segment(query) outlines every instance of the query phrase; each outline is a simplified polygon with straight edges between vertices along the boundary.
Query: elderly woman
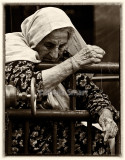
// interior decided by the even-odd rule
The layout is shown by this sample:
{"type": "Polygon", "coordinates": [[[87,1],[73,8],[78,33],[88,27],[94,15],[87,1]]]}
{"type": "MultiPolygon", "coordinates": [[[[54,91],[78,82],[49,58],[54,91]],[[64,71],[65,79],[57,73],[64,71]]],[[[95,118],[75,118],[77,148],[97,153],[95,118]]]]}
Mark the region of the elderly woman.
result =
{"type": "MultiPolygon", "coordinates": [[[[6,79],[6,85],[10,84],[16,87],[19,92],[23,92],[30,93],[30,82],[32,77],[35,77],[36,81],[37,101],[37,108],[46,109],[69,110],[69,96],[66,90],[66,85],[63,86],[62,83],[66,78],[80,69],[83,65],[89,65],[101,62],[101,60],[105,53],[102,49],[96,46],[86,45],[79,33],[65,13],[60,9],[52,7],[47,7],[39,10],[29,17],[25,19],[21,25],[22,32],[10,33],[6,34],[6,65],[5,69],[6,79]],[[36,64],[46,62],[56,63],[62,61],[63,61],[54,67],[41,71],[35,71],[34,69],[36,64]]],[[[104,133],[104,142],[107,142],[107,138],[112,138],[116,136],[118,128],[114,120],[118,118],[118,113],[111,104],[108,98],[90,79],[87,75],[83,74],[78,76],[77,81],[77,89],[86,91],[87,94],[82,97],[78,97],[77,109],[88,109],[93,119],[100,124],[104,133]]],[[[37,124],[31,124],[30,129],[29,149],[33,153],[37,153],[42,154],[47,153],[51,153],[51,137],[50,133],[51,126],[51,122],[41,123],[37,124]]],[[[64,153],[64,154],[68,153],[68,131],[67,126],[59,122],[58,131],[58,145],[57,149],[59,154],[64,153]]],[[[76,138],[75,153],[85,154],[86,140],[86,130],[80,123],[76,123],[76,138]]],[[[13,154],[20,153],[23,147],[23,129],[19,126],[14,126],[13,133],[12,150],[13,154]]],[[[99,139],[101,146],[96,146],[93,142],[93,154],[100,154],[99,149],[103,146],[104,152],[101,154],[107,154],[111,152],[108,151],[108,143],[104,144],[101,133],[93,133],[97,136],[93,140],[96,144],[99,139]]],[[[16,108],[29,108],[31,103],[18,101],[16,108]]]]}

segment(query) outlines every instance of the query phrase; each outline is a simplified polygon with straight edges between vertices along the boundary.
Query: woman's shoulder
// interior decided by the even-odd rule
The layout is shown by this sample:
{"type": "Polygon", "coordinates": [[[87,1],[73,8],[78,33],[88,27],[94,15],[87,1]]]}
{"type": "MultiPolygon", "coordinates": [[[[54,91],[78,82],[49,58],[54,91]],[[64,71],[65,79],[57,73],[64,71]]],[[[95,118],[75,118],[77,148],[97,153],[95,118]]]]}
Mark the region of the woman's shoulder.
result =
{"type": "Polygon", "coordinates": [[[23,34],[20,32],[13,32],[9,33],[6,33],[5,36],[7,37],[16,36],[14,37],[18,36],[21,36],[23,34]]]}
{"type": "Polygon", "coordinates": [[[5,40],[8,42],[10,42],[10,39],[12,41],[16,41],[14,42],[21,40],[23,37],[21,32],[13,32],[11,33],[6,33],[5,36],[5,40]]]}

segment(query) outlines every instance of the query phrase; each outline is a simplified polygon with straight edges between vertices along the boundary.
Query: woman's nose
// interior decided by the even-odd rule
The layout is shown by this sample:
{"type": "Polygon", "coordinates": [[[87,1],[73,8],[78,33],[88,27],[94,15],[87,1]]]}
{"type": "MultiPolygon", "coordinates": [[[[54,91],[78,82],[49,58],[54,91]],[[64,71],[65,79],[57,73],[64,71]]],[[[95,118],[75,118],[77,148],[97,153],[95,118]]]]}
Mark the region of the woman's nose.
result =
{"type": "Polygon", "coordinates": [[[57,47],[51,51],[50,55],[51,57],[56,59],[57,57],[58,59],[59,49],[57,47]]]}

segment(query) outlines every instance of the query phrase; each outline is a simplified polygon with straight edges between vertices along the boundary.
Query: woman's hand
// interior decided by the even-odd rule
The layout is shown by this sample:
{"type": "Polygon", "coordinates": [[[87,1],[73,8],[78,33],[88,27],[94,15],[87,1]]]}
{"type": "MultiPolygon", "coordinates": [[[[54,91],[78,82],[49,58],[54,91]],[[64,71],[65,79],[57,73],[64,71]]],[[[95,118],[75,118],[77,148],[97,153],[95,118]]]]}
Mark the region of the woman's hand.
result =
{"type": "Polygon", "coordinates": [[[94,45],[87,45],[87,47],[82,49],[83,50],[79,50],[81,51],[79,52],[72,57],[74,62],[74,64],[77,68],[77,69],[83,66],[84,65],[90,65],[92,64],[101,62],[101,60],[105,54],[105,51],[99,47],[94,45]]]}
{"type": "Polygon", "coordinates": [[[106,109],[104,109],[101,114],[99,119],[99,123],[102,128],[103,133],[104,137],[104,142],[105,142],[110,138],[114,138],[116,135],[118,131],[118,129],[117,125],[114,121],[112,116],[112,112],[111,114],[110,110],[106,109]]]}
{"type": "MultiPolygon", "coordinates": [[[[105,55],[105,51],[102,48],[99,47],[94,45],[87,45],[88,49],[89,49],[91,54],[90,54],[90,58],[92,56],[92,59],[91,60],[94,60],[95,64],[97,59],[97,60],[98,63],[98,60],[100,60],[100,62],[103,57],[105,55]],[[96,60],[94,58],[96,58],[96,60]],[[97,60],[98,59],[98,60],[97,60]]],[[[86,54],[87,55],[87,54],[86,54]]]]}

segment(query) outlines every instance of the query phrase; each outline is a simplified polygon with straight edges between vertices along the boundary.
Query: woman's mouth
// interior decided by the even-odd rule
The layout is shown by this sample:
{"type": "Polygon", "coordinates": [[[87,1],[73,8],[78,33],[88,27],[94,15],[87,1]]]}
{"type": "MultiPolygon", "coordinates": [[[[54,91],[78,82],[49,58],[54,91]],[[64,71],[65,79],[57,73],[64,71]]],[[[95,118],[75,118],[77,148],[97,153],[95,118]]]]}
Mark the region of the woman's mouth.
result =
{"type": "Polygon", "coordinates": [[[41,61],[44,62],[51,62],[55,63],[59,61],[59,57],[58,59],[51,59],[45,58],[41,61]]]}

